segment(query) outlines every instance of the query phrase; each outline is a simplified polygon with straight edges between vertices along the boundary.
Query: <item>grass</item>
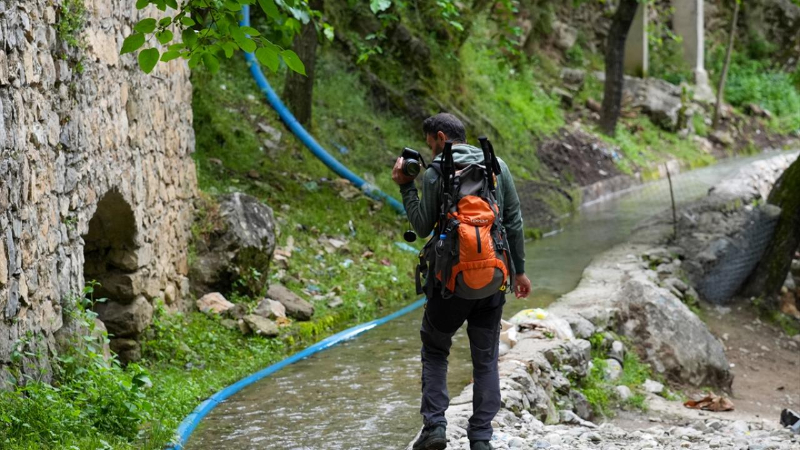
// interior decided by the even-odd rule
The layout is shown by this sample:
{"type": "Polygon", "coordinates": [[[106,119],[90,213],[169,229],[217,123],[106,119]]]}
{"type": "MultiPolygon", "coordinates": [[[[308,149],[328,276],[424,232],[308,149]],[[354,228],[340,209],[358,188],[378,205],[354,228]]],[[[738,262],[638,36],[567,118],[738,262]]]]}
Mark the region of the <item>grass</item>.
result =
{"type": "Polygon", "coordinates": [[[605,371],[607,367],[605,340],[604,336],[598,333],[590,337],[589,341],[592,345],[592,367],[586,377],[579,379],[573,380],[573,384],[588,400],[595,414],[604,417],[614,416],[614,407],[632,408],[643,411],[647,411],[646,396],[640,389],[646,380],[653,377],[652,371],[649,365],[641,361],[635,351],[627,351],[623,359],[623,368],[621,376],[615,381],[606,380],[605,371]],[[631,389],[632,395],[622,403],[616,391],[616,386],[626,386],[631,389]]]}
{"type": "Polygon", "coordinates": [[[615,137],[602,136],[606,141],[619,147],[625,157],[618,162],[620,169],[626,173],[633,173],[636,168],[641,168],[644,180],[654,179],[658,177],[658,170],[657,165],[672,159],[682,160],[690,169],[702,167],[711,164],[715,161],[714,157],[702,151],[692,140],[679,137],[677,134],[663,130],[651,122],[645,117],[639,116],[634,118],[621,121],[615,137]]]}

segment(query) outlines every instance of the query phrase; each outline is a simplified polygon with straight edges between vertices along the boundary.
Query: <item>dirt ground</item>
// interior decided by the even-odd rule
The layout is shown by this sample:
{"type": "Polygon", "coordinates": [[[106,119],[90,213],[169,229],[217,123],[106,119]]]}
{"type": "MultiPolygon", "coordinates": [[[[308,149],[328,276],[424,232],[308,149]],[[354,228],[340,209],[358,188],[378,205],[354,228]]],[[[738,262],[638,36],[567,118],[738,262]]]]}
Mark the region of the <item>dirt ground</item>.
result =
{"type": "MultiPolygon", "coordinates": [[[[612,421],[625,430],[646,427],[656,422],[679,424],[686,420],[716,417],[731,420],[744,420],[751,423],[760,423],[765,429],[778,428],[781,409],[788,408],[800,412],[800,338],[790,338],[776,327],[760,320],[754,310],[744,300],[729,307],[706,307],[704,311],[706,320],[712,333],[722,340],[734,377],[731,399],[736,409],[730,412],[714,412],[691,410],[684,407],[680,401],[670,401],[652,394],[648,399],[650,410],[646,413],[622,412],[612,421]]],[[[703,390],[684,386],[683,393],[692,398],[698,398],[703,390]]]]}

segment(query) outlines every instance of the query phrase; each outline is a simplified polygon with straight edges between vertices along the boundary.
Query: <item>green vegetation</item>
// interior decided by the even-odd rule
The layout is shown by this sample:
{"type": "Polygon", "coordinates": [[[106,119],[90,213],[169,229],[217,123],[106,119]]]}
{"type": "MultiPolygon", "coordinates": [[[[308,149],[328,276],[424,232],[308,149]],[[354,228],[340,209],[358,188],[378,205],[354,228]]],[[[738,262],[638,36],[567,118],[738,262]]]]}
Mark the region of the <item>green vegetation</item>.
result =
{"type": "Polygon", "coordinates": [[[623,369],[621,375],[617,380],[611,381],[607,380],[605,374],[608,367],[606,360],[606,345],[611,345],[602,334],[598,333],[588,338],[592,346],[592,366],[586,377],[571,380],[576,387],[587,399],[592,407],[595,414],[605,417],[613,416],[615,407],[633,408],[643,411],[647,411],[646,397],[644,393],[639,390],[646,380],[653,377],[650,366],[642,362],[634,351],[630,350],[626,352],[623,361],[623,369]],[[622,403],[616,391],[616,386],[626,386],[631,389],[632,395],[622,403]]]}
{"type": "Polygon", "coordinates": [[[762,320],[775,325],[790,337],[800,334],[800,321],[789,315],[783,313],[776,307],[767,305],[763,298],[759,297],[756,297],[751,300],[751,303],[762,320]]]}
{"type": "Polygon", "coordinates": [[[80,35],[85,25],[85,20],[86,10],[83,0],[65,0],[61,5],[59,13],[59,17],[56,26],[58,37],[72,47],[77,47],[82,48],[83,44],[80,35]]]}

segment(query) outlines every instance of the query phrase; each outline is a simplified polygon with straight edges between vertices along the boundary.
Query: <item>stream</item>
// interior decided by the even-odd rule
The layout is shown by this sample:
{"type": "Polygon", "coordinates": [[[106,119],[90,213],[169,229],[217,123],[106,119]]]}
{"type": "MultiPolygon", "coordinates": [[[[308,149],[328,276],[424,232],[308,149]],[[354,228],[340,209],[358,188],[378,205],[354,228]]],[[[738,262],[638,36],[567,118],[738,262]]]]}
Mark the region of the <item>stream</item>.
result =
{"type": "MultiPolygon", "coordinates": [[[[314,355],[246,388],[218,406],[203,420],[185,445],[186,449],[404,449],[422,425],[419,411],[420,389],[420,355],[419,326],[423,312],[421,308],[333,348],[314,355]]],[[[509,295],[503,312],[507,319],[523,308],[545,307],[576,286],[584,269],[594,256],[624,241],[638,222],[670,206],[670,192],[667,180],[660,180],[635,187],[605,200],[583,207],[567,221],[560,233],[526,244],[526,272],[532,281],[533,291],[529,299],[517,299],[509,295]]],[[[774,153],[723,161],[715,165],[673,176],[675,200],[680,203],[702,197],[711,186],[734,173],[746,163],[774,155],[774,153]]],[[[471,380],[471,365],[465,326],[455,335],[450,357],[448,383],[451,393],[458,393],[471,380]]],[[[409,300],[413,299],[413,283],[408,281],[409,300]]],[[[415,257],[409,254],[408,265],[413,264],[415,257]]]]}

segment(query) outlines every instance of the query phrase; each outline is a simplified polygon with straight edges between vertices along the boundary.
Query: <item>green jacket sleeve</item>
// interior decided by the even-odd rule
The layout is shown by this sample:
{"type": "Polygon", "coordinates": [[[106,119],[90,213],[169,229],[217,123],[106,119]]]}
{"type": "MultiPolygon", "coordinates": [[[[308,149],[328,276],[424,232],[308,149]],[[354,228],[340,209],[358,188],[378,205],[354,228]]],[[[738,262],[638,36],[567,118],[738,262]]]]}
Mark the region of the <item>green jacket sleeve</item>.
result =
{"type": "Polygon", "coordinates": [[[401,185],[400,189],[407,216],[415,232],[422,238],[426,238],[432,231],[436,222],[439,212],[439,207],[438,203],[440,184],[438,182],[438,176],[434,169],[429,168],[423,175],[422,186],[422,195],[421,200],[418,194],[418,190],[413,182],[401,185]]]}
{"type": "Polygon", "coordinates": [[[525,272],[525,254],[523,220],[521,212],[519,199],[512,176],[506,164],[500,160],[501,168],[500,181],[503,195],[503,224],[506,230],[509,243],[512,261],[517,274],[521,274],[525,272]]]}

